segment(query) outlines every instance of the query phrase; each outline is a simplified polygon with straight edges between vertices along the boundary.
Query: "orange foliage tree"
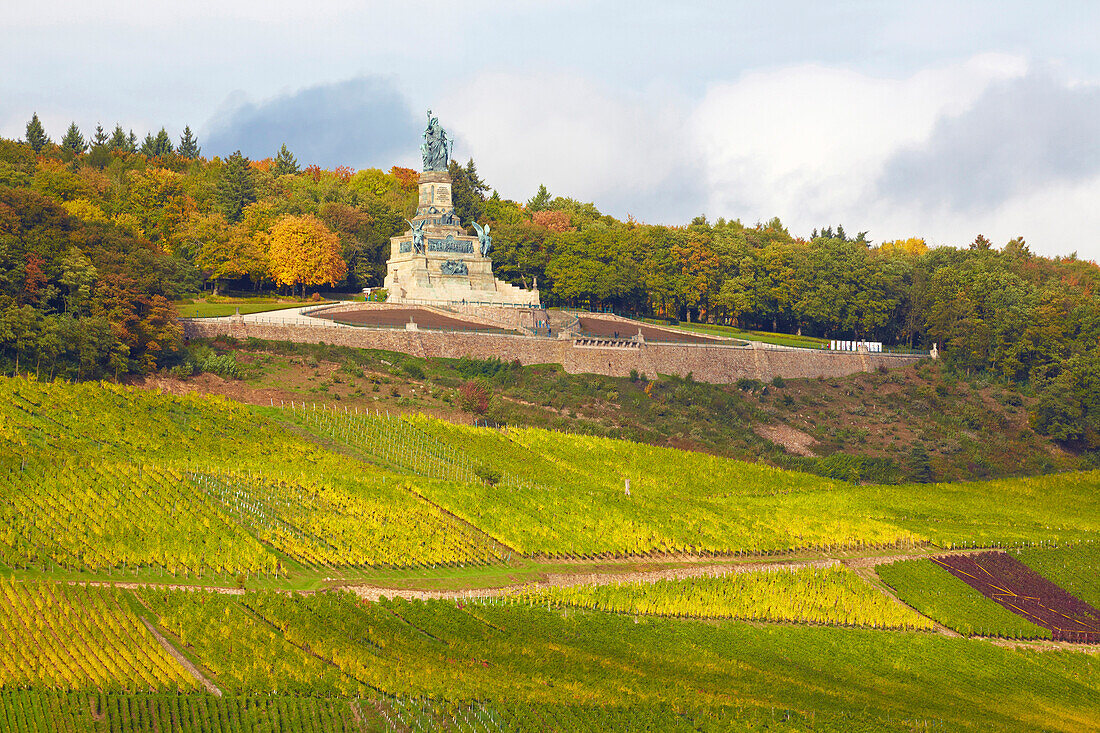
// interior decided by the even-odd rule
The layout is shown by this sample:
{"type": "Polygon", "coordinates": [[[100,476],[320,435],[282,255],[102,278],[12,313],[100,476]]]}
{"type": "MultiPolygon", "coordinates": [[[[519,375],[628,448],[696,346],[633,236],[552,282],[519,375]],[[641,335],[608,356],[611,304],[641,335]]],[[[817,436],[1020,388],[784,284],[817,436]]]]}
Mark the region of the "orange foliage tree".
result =
{"type": "Polygon", "coordinates": [[[275,283],[293,288],[301,286],[303,295],[305,286],[327,283],[334,286],[347,275],[347,266],[341,255],[338,237],[319,219],[313,215],[297,216],[288,215],[279,219],[271,228],[268,234],[270,271],[275,283]]]}

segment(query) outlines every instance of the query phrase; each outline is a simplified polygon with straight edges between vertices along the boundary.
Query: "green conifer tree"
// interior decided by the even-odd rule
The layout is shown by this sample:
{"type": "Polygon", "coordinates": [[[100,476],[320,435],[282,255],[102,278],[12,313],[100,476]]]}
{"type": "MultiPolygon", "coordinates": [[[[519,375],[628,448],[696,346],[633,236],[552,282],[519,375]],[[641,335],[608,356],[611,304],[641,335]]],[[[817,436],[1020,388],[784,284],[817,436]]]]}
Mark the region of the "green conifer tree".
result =
{"type": "Polygon", "coordinates": [[[31,119],[26,126],[26,141],[35,153],[39,153],[43,148],[51,142],[42,125],[36,113],[34,113],[31,119]]]}
{"type": "Polygon", "coordinates": [[[173,154],[174,149],[169,136],[163,126],[155,137],[155,150],[157,158],[173,154]]]}
{"type": "Polygon", "coordinates": [[[152,158],[156,156],[156,141],[151,133],[148,132],[139,150],[139,152],[149,158],[152,158]]]}
{"type": "Polygon", "coordinates": [[[552,198],[545,185],[541,184],[535,196],[527,202],[526,207],[528,211],[533,212],[542,211],[548,208],[552,198]]]}
{"type": "Polygon", "coordinates": [[[138,149],[137,144],[137,138],[135,134],[131,128],[127,140],[126,151],[132,153],[136,153],[138,149]]]}
{"type": "Polygon", "coordinates": [[[248,159],[238,150],[226,159],[222,171],[217,187],[217,197],[223,213],[230,223],[235,223],[241,219],[244,208],[256,200],[255,185],[248,159]]]}
{"type": "Polygon", "coordinates": [[[65,150],[75,155],[81,154],[85,151],[87,146],[84,138],[74,120],[70,125],[66,133],[61,142],[61,147],[65,150]]]}
{"type": "Polygon", "coordinates": [[[199,158],[201,150],[189,126],[185,126],[184,132],[180,139],[180,143],[177,152],[180,157],[191,159],[199,158]]]}
{"type": "Polygon", "coordinates": [[[102,126],[103,125],[97,123],[94,135],[92,141],[92,146],[105,146],[109,140],[109,137],[102,126]]]}
{"type": "Polygon", "coordinates": [[[285,142],[281,147],[276,156],[272,172],[275,177],[279,177],[285,175],[295,174],[299,172],[299,166],[294,155],[290,152],[285,142]]]}
{"type": "Polygon", "coordinates": [[[108,148],[113,152],[122,152],[128,150],[128,144],[126,134],[118,123],[116,126],[108,142],[108,148]]]}

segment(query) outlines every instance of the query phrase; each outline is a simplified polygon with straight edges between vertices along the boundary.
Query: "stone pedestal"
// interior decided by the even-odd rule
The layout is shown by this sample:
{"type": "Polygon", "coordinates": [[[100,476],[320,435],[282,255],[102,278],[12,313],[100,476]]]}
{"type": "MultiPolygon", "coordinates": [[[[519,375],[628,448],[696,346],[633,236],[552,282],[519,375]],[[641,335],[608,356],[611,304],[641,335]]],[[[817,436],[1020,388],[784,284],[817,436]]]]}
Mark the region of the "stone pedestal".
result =
{"type": "Polygon", "coordinates": [[[422,222],[423,244],[418,247],[412,230],[391,238],[391,248],[384,285],[391,303],[416,302],[444,305],[463,302],[502,305],[539,306],[538,289],[527,290],[498,280],[493,276],[491,258],[481,253],[481,243],[478,237],[467,235],[454,214],[451,193],[451,181],[448,173],[440,170],[421,173],[417,214],[412,220],[415,226],[422,222]]]}

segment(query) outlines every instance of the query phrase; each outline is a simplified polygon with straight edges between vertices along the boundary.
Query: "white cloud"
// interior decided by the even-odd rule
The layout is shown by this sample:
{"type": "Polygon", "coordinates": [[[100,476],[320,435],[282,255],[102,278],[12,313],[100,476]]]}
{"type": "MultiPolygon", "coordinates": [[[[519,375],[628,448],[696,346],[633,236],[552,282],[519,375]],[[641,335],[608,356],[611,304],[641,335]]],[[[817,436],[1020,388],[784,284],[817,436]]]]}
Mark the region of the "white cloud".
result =
{"type": "Polygon", "coordinates": [[[529,76],[513,74],[485,74],[460,87],[433,109],[443,124],[457,136],[455,156],[461,162],[473,156],[483,177],[509,197],[526,198],[544,182],[552,193],[592,202],[619,215],[628,211],[649,216],[674,215],[672,203],[682,202],[691,183],[683,174],[694,169],[685,135],[684,107],[668,90],[656,90],[644,95],[614,93],[583,78],[565,74],[529,76]]]}
{"type": "Polygon", "coordinates": [[[923,71],[903,79],[875,77],[848,70],[811,65],[747,74],[736,81],[712,85],[690,119],[691,137],[705,163],[703,171],[709,193],[707,210],[715,215],[755,220],[777,215],[800,231],[839,221],[864,228],[867,187],[877,178],[885,161],[899,149],[927,138],[939,118],[965,110],[991,83],[1024,74],[1026,63],[1006,56],[980,56],[957,65],[923,71]]]}

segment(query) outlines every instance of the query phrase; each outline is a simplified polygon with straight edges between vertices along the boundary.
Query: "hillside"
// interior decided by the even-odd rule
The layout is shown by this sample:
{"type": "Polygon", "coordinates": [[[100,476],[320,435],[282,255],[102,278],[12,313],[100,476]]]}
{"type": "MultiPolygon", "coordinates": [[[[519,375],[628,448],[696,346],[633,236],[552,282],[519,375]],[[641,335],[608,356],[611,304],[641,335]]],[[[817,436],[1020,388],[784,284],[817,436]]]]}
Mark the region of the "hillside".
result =
{"type": "Polygon", "coordinates": [[[621,438],[780,466],[856,482],[945,481],[1047,473],[1096,465],[1089,454],[1078,455],[1036,431],[1028,421],[1040,398],[1015,383],[979,376],[966,377],[941,364],[929,362],[884,374],[876,372],[841,378],[781,380],[765,385],[747,380],[735,385],[710,385],[669,377],[653,381],[571,375],[552,365],[525,367],[473,360],[423,359],[406,355],[317,345],[220,340],[192,347],[196,367],[213,356],[218,359],[205,374],[183,379],[163,375],[138,382],[175,393],[199,391],[258,405],[294,401],[337,403],[354,408],[426,413],[461,422],[487,418],[498,423],[621,438]],[[489,399],[485,416],[463,409],[458,387],[471,380],[485,384],[489,399]]]}
{"type": "Polygon", "coordinates": [[[644,720],[663,730],[910,730],[926,728],[1072,731],[1096,725],[1100,675],[1087,653],[1100,638],[1100,614],[1051,585],[1058,600],[1082,609],[1069,626],[1054,616],[1035,627],[947,574],[949,563],[984,562],[994,572],[1018,562],[1001,552],[970,555],[973,547],[1016,547],[1028,573],[1042,572],[1093,599],[1095,583],[1081,570],[1097,563],[1099,471],[981,482],[866,486],[675,448],[532,428],[493,429],[318,403],[249,406],[217,396],[173,395],[103,383],[41,383],[29,378],[1,378],[0,387],[0,717],[12,730],[129,730],[174,726],[184,715],[200,730],[232,725],[307,730],[632,730],[644,720]],[[1044,691],[1043,710],[1032,705],[1035,689],[1044,691]]]}

